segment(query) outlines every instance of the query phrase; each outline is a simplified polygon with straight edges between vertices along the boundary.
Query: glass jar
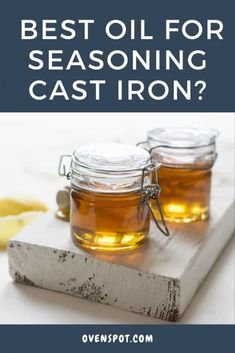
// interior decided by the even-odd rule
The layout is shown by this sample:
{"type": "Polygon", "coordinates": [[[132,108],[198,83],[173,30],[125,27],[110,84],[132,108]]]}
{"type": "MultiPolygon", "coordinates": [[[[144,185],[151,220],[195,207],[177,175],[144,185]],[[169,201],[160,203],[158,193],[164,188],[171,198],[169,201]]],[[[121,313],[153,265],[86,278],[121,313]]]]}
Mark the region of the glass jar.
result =
{"type": "MultiPolygon", "coordinates": [[[[207,219],[209,215],[209,209],[211,185],[211,169],[217,157],[216,148],[216,139],[218,132],[212,129],[204,129],[172,127],[166,127],[162,128],[157,128],[148,132],[147,144],[145,144],[153,159],[162,164],[158,174],[158,178],[161,189],[160,201],[163,209],[164,216],[166,220],[180,223],[198,221],[207,219]]],[[[156,218],[159,211],[155,210],[156,218]]]]}
{"type": "MultiPolygon", "coordinates": [[[[71,233],[73,242],[77,245],[90,250],[112,251],[131,250],[137,248],[142,245],[149,232],[151,210],[150,212],[149,199],[152,197],[157,199],[159,189],[157,183],[153,184],[153,180],[159,165],[157,162],[152,162],[149,153],[141,148],[133,146],[111,143],[105,144],[88,145],[76,150],[71,157],[71,162],[68,174],[62,158],[59,169],[59,174],[67,176],[71,182],[70,205],[70,215],[71,233]]],[[[168,236],[168,231],[165,224],[163,230],[157,222],[159,228],[168,236]]]]}

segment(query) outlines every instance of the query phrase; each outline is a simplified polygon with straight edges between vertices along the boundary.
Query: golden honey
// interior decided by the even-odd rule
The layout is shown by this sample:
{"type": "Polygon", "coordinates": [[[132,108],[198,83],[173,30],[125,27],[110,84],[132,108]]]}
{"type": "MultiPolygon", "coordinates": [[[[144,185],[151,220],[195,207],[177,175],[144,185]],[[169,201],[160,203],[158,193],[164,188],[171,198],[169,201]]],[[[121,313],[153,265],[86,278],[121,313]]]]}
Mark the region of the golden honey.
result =
{"type": "MultiPolygon", "coordinates": [[[[158,173],[158,182],[161,188],[160,199],[161,206],[163,210],[164,218],[168,221],[183,223],[206,220],[209,216],[210,197],[211,187],[211,170],[217,156],[215,142],[218,132],[211,129],[203,129],[179,127],[165,127],[154,129],[148,133],[148,138],[147,145],[153,159],[161,163],[162,165],[158,173]]],[[[160,219],[159,213],[152,203],[156,217],[160,219]]]]}
{"type": "Polygon", "coordinates": [[[204,220],[208,218],[209,212],[210,193],[211,187],[211,170],[197,170],[166,167],[162,166],[159,170],[158,175],[158,180],[161,187],[160,201],[163,209],[164,216],[167,221],[180,222],[188,223],[189,222],[204,220]]]}
{"type": "Polygon", "coordinates": [[[149,210],[147,204],[141,203],[141,192],[137,192],[117,194],[109,194],[93,192],[81,190],[71,190],[71,209],[70,214],[71,232],[74,243],[85,248],[93,250],[111,251],[132,250],[143,244],[143,240],[148,236],[150,220],[149,210]]]}
{"type": "MultiPolygon", "coordinates": [[[[71,183],[70,202],[70,220],[72,241],[77,245],[86,249],[113,252],[131,250],[138,248],[143,244],[149,233],[150,223],[150,216],[153,215],[150,205],[150,199],[158,197],[159,186],[156,182],[155,177],[159,164],[153,161],[147,151],[139,147],[121,144],[109,143],[84,146],[74,152],[69,163],[69,171],[66,171],[65,165],[61,162],[69,156],[60,157],[59,175],[68,177],[71,183]]],[[[64,189],[56,198],[60,210],[63,214],[63,207],[68,204],[64,189]]],[[[158,228],[164,235],[170,234],[162,218],[163,228],[159,226],[158,220],[154,219],[158,228]]]]}

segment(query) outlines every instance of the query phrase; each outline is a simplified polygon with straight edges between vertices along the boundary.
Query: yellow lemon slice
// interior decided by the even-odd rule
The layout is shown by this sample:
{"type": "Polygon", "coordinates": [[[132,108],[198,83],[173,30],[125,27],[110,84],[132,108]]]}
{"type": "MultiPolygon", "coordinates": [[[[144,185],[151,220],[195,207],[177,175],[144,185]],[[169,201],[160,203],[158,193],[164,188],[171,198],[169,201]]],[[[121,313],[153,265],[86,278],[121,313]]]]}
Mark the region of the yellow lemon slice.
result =
{"type": "Polygon", "coordinates": [[[8,198],[0,199],[0,249],[6,248],[8,240],[13,236],[35,220],[42,212],[46,212],[47,208],[44,204],[34,200],[26,199],[19,200],[8,198]]]}
{"type": "Polygon", "coordinates": [[[13,215],[17,215],[24,212],[33,211],[40,211],[45,212],[48,210],[47,206],[40,202],[32,199],[26,198],[19,199],[7,198],[3,198],[5,199],[0,199],[0,217],[3,217],[13,215]]]}

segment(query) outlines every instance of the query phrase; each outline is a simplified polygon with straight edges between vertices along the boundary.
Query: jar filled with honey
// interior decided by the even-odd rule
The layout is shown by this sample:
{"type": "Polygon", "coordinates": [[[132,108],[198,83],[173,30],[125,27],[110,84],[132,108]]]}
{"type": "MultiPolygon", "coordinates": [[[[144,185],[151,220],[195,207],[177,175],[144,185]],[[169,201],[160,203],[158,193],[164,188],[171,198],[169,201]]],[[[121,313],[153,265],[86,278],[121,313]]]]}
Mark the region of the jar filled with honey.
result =
{"type": "MultiPolygon", "coordinates": [[[[148,132],[148,138],[145,144],[153,159],[162,164],[158,174],[158,178],[161,189],[160,200],[164,215],[166,220],[179,223],[183,222],[186,223],[208,219],[209,211],[211,184],[212,167],[217,157],[216,148],[216,139],[218,132],[212,129],[181,128],[179,127],[167,127],[165,128],[157,128],[148,132]]],[[[159,211],[155,210],[156,218],[159,211]]]]}
{"type": "MultiPolygon", "coordinates": [[[[70,166],[67,173],[63,155],[61,159],[59,171],[59,175],[66,175],[71,181],[70,204],[70,220],[72,240],[76,245],[90,250],[111,251],[111,252],[135,249],[142,245],[149,232],[151,211],[150,202],[151,198],[158,201],[159,188],[156,175],[159,164],[152,161],[148,152],[139,147],[114,143],[104,143],[81,147],[76,150],[71,157],[70,166]]],[[[169,233],[163,218],[163,229],[156,220],[159,229],[165,234],[169,233]]]]}

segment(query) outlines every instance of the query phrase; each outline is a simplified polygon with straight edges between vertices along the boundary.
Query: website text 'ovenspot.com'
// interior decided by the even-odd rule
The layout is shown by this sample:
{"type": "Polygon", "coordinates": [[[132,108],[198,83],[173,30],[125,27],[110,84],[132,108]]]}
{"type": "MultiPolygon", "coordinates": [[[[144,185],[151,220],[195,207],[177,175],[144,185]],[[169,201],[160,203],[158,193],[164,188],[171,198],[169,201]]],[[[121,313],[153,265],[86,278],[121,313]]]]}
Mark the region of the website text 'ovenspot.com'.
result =
{"type": "Polygon", "coordinates": [[[81,337],[81,342],[84,343],[135,343],[153,343],[154,339],[152,334],[82,334],[81,337]]]}

